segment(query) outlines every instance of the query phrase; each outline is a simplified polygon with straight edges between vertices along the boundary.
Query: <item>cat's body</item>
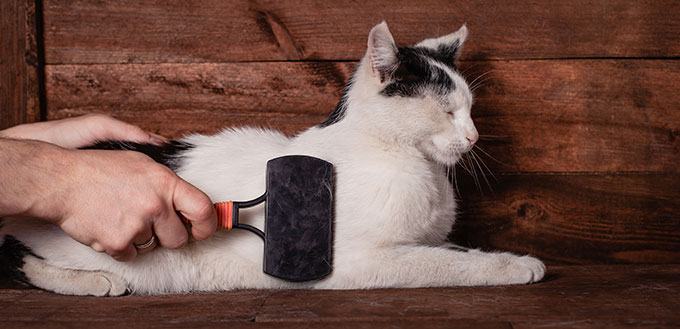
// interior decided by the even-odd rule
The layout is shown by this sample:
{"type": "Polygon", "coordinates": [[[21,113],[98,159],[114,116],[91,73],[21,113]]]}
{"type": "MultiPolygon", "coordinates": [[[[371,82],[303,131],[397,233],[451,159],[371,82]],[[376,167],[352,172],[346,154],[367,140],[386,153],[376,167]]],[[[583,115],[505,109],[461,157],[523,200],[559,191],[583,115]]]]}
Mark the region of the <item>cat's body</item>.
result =
{"type": "MultiPolygon", "coordinates": [[[[33,285],[64,294],[120,295],[127,290],[148,294],[252,288],[316,288],[333,289],[507,284],[530,283],[541,279],[546,269],[539,260],[531,257],[458,248],[445,242],[456,213],[454,193],[445,168],[452,165],[476,142],[477,134],[470,118],[471,97],[468,87],[456,71],[453,61],[467,34],[465,28],[444,37],[422,41],[416,48],[397,48],[384,22],[371,31],[368,50],[337,108],[327,121],[292,138],[270,130],[243,128],[227,130],[214,136],[193,135],[184,138],[178,152],[163,157],[180,176],[208,194],[214,202],[253,199],[265,190],[265,168],[267,160],[289,154],[311,155],[333,163],[335,167],[333,269],[329,276],[318,281],[294,283],[273,278],[262,272],[263,243],[256,235],[242,230],[219,231],[208,240],[190,243],[179,250],[159,248],[123,264],[71,239],[56,226],[36,220],[6,218],[0,231],[4,248],[23,246],[19,252],[18,271],[33,285]]],[[[263,206],[241,211],[241,222],[263,228],[263,206]]]]}

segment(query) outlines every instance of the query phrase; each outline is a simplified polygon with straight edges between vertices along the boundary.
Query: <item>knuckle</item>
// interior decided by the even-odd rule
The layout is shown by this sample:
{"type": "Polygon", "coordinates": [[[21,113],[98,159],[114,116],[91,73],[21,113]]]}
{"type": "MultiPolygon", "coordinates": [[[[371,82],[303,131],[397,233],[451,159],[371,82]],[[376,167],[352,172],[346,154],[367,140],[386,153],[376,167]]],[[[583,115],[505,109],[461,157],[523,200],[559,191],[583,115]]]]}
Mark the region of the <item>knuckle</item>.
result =
{"type": "Polygon", "coordinates": [[[119,240],[115,240],[109,241],[106,245],[106,249],[110,254],[115,255],[119,255],[123,254],[130,245],[130,243],[121,239],[117,239],[119,240]]]}
{"type": "Polygon", "coordinates": [[[129,226],[132,234],[136,236],[147,231],[148,229],[147,223],[145,222],[143,218],[134,218],[129,221],[129,226]]]}
{"type": "Polygon", "coordinates": [[[155,198],[144,203],[142,207],[143,207],[145,214],[150,217],[155,218],[163,217],[166,212],[166,207],[164,203],[157,198],[155,198]]]}
{"type": "Polygon", "coordinates": [[[168,168],[155,162],[149,162],[146,171],[149,176],[154,181],[160,184],[170,184],[175,182],[177,178],[174,172],[173,172],[168,168]]]}

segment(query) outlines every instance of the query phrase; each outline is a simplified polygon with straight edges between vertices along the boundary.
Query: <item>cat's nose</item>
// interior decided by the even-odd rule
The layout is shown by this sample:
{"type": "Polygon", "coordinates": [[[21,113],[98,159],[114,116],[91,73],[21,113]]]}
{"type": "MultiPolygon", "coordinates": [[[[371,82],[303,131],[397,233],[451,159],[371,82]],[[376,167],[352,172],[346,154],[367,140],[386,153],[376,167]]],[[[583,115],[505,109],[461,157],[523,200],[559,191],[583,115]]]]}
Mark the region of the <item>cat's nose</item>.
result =
{"type": "Polygon", "coordinates": [[[466,137],[467,141],[469,142],[470,146],[473,146],[477,141],[479,137],[480,136],[476,133],[472,134],[471,134],[467,136],[466,137]]]}

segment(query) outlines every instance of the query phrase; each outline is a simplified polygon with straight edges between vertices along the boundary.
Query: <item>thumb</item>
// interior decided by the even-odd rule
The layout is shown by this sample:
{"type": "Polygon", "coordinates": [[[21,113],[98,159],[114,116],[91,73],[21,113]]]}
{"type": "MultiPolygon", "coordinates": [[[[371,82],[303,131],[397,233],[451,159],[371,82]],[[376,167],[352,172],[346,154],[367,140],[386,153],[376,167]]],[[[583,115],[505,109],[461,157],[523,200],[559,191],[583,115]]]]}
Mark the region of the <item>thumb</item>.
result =
{"type": "Polygon", "coordinates": [[[202,240],[211,236],[217,230],[217,218],[213,203],[208,196],[192,185],[180,178],[173,194],[173,204],[176,210],[192,224],[192,236],[198,240],[202,240]]]}

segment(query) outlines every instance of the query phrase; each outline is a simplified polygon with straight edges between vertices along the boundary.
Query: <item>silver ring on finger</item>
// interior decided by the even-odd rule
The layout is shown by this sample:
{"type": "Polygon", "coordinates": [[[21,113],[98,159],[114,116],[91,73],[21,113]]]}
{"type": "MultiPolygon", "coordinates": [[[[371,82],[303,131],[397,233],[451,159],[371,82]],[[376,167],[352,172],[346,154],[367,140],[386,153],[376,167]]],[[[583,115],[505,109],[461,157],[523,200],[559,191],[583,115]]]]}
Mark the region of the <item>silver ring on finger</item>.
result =
{"type": "Polygon", "coordinates": [[[153,236],[146,242],[142,244],[134,244],[135,248],[136,248],[139,250],[141,250],[146,249],[150,247],[156,242],[156,238],[155,235],[151,235],[153,236]]]}

